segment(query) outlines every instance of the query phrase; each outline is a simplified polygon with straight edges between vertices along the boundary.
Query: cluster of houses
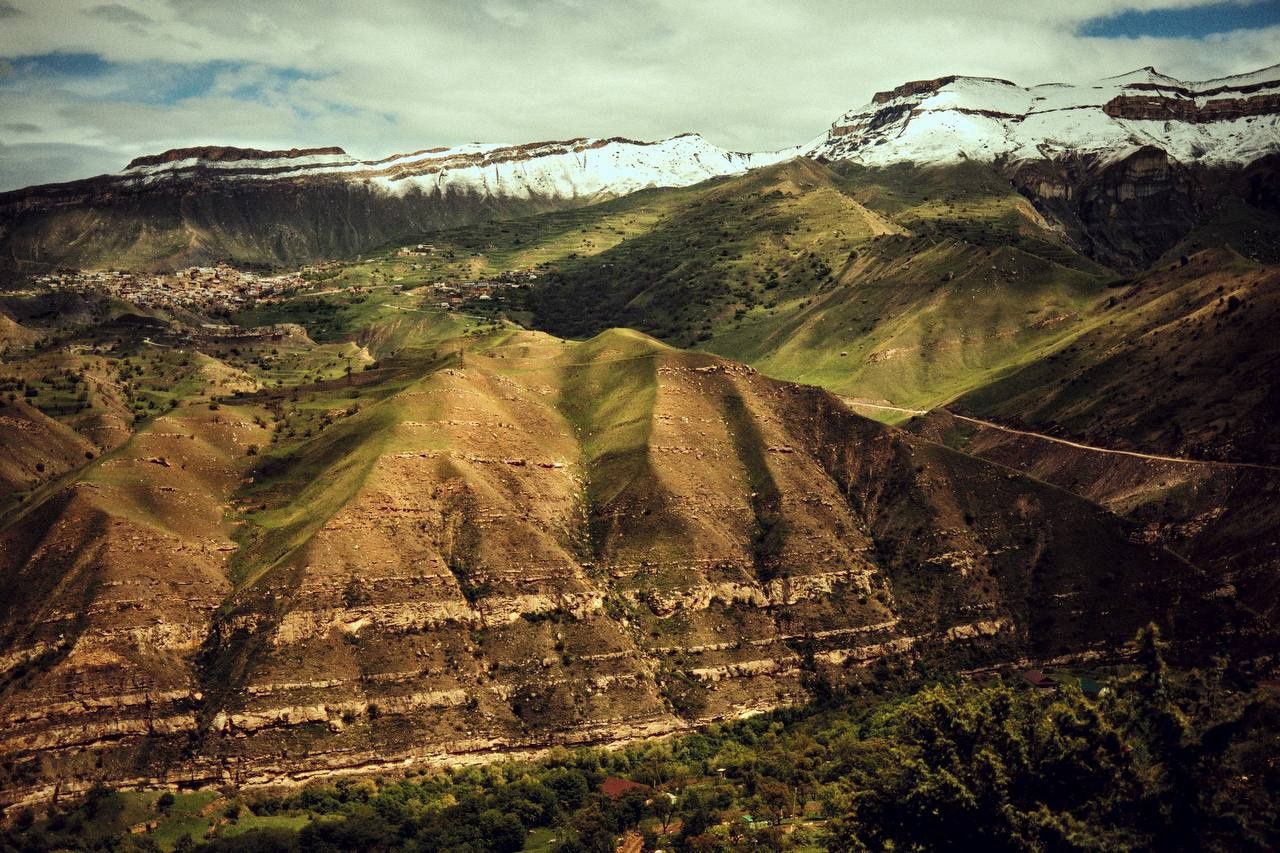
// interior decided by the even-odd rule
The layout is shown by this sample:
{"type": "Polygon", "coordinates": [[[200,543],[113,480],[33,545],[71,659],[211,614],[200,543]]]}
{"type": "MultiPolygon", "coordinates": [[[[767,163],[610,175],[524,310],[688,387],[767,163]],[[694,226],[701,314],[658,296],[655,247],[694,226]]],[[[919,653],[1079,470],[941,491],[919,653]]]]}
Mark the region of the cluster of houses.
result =
{"type": "Polygon", "coordinates": [[[404,257],[421,257],[428,256],[434,253],[435,249],[433,245],[427,244],[417,244],[413,246],[407,246],[401,247],[398,251],[398,255],[404,257]]]}
{"type": "Polygon", "coordinates": [[[507,272],[491,278],[435,284],[431,285],[432,292],[439,297],[438,307],[448,310],[456,310],[470,303],[485,303],[500,300],[511,289],[526,285],[538,278],[535,272],[507,272]]]}
{"type": "Polygon", "coordinates": [[[225,310],[290,294],[308,284],[301,272],[264,276],[223,265],[208,267],[191,267],[173,273],[147,274],[108,270],[63,270],[37,277],[35,284],[54,290],[100,293],[128,301],[136,305],[165,309],[181,308],[196,311],[225,310]]]}

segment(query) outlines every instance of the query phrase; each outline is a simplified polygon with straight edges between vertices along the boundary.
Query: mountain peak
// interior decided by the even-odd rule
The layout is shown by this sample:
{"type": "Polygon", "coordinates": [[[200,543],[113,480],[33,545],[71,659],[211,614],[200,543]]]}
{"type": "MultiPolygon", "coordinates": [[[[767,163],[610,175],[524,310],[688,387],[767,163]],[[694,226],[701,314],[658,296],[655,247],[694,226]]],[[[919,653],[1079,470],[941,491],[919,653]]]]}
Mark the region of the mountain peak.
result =
{"type": "Polygon", "coordinates": [[[959,81],[972,81],[980,83],[988,83],[1012,87],[1016,85],[1010,81],[999,78],[959,75],[948,75],[939,78],[911,81],[887,91],[876,92],[872,98],[872,103],[879,104],[887,103],[893,100],[931,93],[935,93],[959,81]]]}
{"type": "Polygon", "coordinates": [[[1137,146],[1155,146],[1179,160],[1243,164],[1280,148],[1280,66],[1214,81],[1182,82],[1147,66],[1088,85],[1048,84],[1027,88],[1004,79],[955,75],[911,82],[873,95],[869,103],[842,116],[827,133],[804,150],[812,156],[881,165],[895,162],[940,163],[963,160],[1036,159],[1079,153],[1108,157],[1137,146]]]}

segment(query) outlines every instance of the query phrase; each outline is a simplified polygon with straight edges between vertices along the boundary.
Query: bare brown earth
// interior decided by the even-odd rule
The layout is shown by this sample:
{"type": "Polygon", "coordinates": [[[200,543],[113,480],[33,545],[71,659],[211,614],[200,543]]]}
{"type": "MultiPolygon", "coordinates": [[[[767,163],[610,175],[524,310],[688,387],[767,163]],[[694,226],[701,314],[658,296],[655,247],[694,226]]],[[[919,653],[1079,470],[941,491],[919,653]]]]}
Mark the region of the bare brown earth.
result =
{"type": "Polygon", "coordinates": [[[1228,250],[1208,250],[1137,278],[1120,281],[1088,327],[1067,345],[957,400],[948,408],[1102,447],[1163,455],[1280,466],[1280,430],[1273,412],[1280,411],[1280,352],[1271,331],[1280,313],[1280,267],[1251,264],[1228,250]]]}
{"type": "MultiPolygon", "coordinates": [[[[56,779],[61,772],[117,777],[124,769],[114,763],[115,747],[126,742],[142,748],[190,731],[193,705],[200,698],[193,657],[207,636],[212,613],[230,589],[224,565],[232,550],[219,499],[236,487],[243,463],[237,447],[263,433],[241,414],[190,407],[160,418],[116,452],[91,464],[75,481],[30,509],[0,535],[0,570],[4,576],[3,710],[0,743],[11,798],[35,780],[56,779]]],[[[46,786],[38,791],[47,797],[55,792],[46,786]]]]}
{"type": "Polygon", "coordinates": [[[959,668],[1001,661],[1107,655],[1153,617],[1180,639],[1181,621],[1204,626],[1219,582],[1098,506],[1058,488],[853,414],[821,390],[778,382],[716,357],[673,350],[635,333],[613,331],[576,345],[536,333],[511,332],[474,344],[459,361],[387,360],[367,381],[408,380],[289,453],[258,461],[244,450],[266,437],[253,418],[269,413],[273,392],[258,392],[234,407],[180,406],[18,517],[0,535],[0,580],[13,593],[1,606],[0,754],[5,802],[40,801],[103,779],[119,784],[288,783],[317,775],[486,760],[568,744],[613,744],[797,702],[830,682],[876,688],[899,667],[959,668]]]}
{"type": "Polygon", "coordinates": [[[26,328],[5,313],[0,312],[0,349],[12,346],[23,346],[28,345],[39,338],[39,333],[26,328]]]}
{"type": "Polygon", "coordinates": [[[1240,637],[1215,636],[1216,643],[1251,646],[1258,651],[1272,648],[1280,594],[1276,581],[1280,571],[1280,470],[1263,466],[1161,459],[1086,447],[935,411],[908,424],[913,432],[1069,490],[1140,524],[1141,541],[1163,544],[1220,578],[1222,592],[1246,604],[1243,621],[1236,627],[1240,637]]]}
{"type": "MultiPolygon", "coordinates": [[[[85,464],[85,453],[94,454],[99,449],[78,433],[23,401],[0,404],[0,495],[8,495],[44,482],[85,464]]],[[[0,498],[0,508],[8,503],[0,498]]]]}

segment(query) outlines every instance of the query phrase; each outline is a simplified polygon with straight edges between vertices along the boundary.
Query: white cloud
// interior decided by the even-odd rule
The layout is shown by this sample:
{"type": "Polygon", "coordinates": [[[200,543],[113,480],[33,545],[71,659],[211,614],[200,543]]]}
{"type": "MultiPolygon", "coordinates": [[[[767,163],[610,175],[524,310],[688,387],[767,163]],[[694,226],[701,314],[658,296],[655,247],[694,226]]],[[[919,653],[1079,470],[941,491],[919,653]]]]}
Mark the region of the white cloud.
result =
{"type": "MultiPolygon", "coordinates": [[[[623,135],[653,139],[695,129],[719,145],[746,150],[776,148],[813,138],[842,112],[903,81],[959,73],[999,76],[1029,84],[1053,80],[1084,81],[1150,64],[1185,80],[1210,78],[1272,64],[1280,53],[1280,28],[1237,32],[1205,39],[1086,39],[1074,34],[1081,21],[1129,9],[1203,5],[1203,0],[1122,0],[942,2],[808,0],[458,0],[454,2],[398,0],[358,5],[345,0],[218,0],[121,0],[111,3],[58,0],[5,0],[18,11],[0,27],[0,56],[13,58],[56,52],[87,52],[124,65],[99,78],[0,85],[0,116],[41,128],[0,153],[0,157],[26,156],[32,142],[85,146],[126,159],[169,146],[208,143],[268,146],[339,144],[364,157],[473,140],[514,142],[585,135],[623,135]],[[211,62],[226,63],[207,92],[165,107],[142,95],[159,84],[159,68],[211,62]],[[278,75],[281,68],[301,71],[302,80],[278,75]]],[[[9,162],[3,169],[9,187],[23,169],[9,162]]],[[[17,142],[0,127],[0,142],[17,142]]]]}

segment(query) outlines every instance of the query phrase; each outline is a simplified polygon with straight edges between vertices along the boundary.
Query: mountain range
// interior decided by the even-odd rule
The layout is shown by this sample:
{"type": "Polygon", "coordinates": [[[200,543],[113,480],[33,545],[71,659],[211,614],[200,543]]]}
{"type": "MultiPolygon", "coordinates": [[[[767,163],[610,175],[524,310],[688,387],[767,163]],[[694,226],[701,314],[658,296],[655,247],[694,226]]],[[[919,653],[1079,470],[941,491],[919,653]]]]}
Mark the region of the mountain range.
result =
{"type": "Polygon", "coordinates": [[[650,144],[619,138],[429,149],[372,161],[355,160],[339,148],[266,151],[207,146],[136,158],[122,173],[0,194],[0,261],[11,275],[64,265],[93,266],[109,262],[134,268],[163,268],[215,261],[286,264],[369,250],[396,238],[435,228],[595,202],[652,187],[681,187],[798,157],[882,167],[900,163],[928,166],[970,161],[993,163],[1047,214],[1072,230],[1090,252],[1111,262],[1150,262],[1149,234],[1114,245],[1091,226],[1116,202],[1140,205],[1145,232],[1186,232],[1201,210],[1217,201],[1204,175],[1225,169],[1254,204],[1276,205],[1275,153],[1280,143],[1280,65],[1251,73],[1203,82],[1182,82],[1147,68],[1087,85],[1049,84],[1025,88],[1004,80],[956,76],[907,83],[842,116],[816,140],[783,151],[751,154],[724,151],[692,133],[650,144]]]}
{"type": "MultiPolygon", "coordinates": [[[[330,776],[476,763],[679,732],[828,695],[877,696],[918,673],[979,678],[1001,667],[1086,667],[1129,661],[1134,631],[1155,621],[1183,661],[1227,653],[1260,678],[1274,673],[1280,557],[1280,345],[1280,66],[1220,80],[1186,84],[1146,69],[1087,85],[1022,87],[1003,80],[946,76],[878,93],[812,142],[769,154],[726,153],[694,134],[654,143],[612,139],[434,149],[363,162],[336,148],[272,151],[202,146],[135,159],[122,173],[0,195],[0,402],[0,806],[42,804],[104,782],[122,786],[282,785],[330,776]],[[61,268],[161,271],[218,262],[256,269],[307,266],[285,292],[206,309],[135,303],[100,290],[63,288],[61,268]]],[[[224,268],[165,278],[176,289],[231,273],[224,268]]]]}

